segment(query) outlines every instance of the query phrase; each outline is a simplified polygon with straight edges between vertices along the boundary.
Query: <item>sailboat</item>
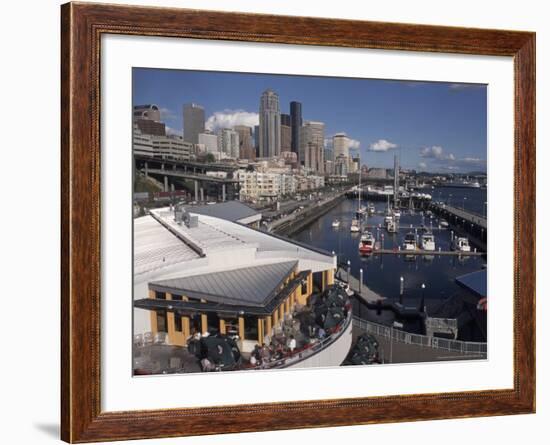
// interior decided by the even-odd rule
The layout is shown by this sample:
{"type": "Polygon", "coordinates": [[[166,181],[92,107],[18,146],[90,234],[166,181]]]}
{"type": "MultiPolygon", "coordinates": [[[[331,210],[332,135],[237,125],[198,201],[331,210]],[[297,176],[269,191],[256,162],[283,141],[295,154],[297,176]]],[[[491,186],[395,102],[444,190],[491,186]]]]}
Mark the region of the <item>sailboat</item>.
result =
{"type": "Polygon", "coordinates": [[[361,194],[362,194],[361,181],[361,175],[362,177],[361,170],[359,171],[358,190],[358,203],[357,207],[356,216],[360,220],[367,216],[367,209],[366,207],[362,205],[361,194]]]}

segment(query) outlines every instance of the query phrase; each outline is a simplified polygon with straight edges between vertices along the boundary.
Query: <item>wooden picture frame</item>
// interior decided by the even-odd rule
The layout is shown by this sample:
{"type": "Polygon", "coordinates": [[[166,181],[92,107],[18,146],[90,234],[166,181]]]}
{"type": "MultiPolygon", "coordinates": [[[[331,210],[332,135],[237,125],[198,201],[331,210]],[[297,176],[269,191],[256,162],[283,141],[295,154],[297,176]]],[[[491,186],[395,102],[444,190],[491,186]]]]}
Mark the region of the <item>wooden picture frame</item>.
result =
{"type": "Polygon", "coordinates": [[[68,3],[61,7],[62,116],[61,243],[61,326],[62,338],[61,361],[61,436],[67,443],[318,427],[434,419],[533,413],[535,406],[535,33],[311,18],[83,3],[68,3]],[[291,402],[128,412],[102,412],[100,401],[100,281],[100,62],[101,50],[100,39],[103,34],[118,34],[259,42],[485,55],[510,56],[514,58],[515,80],[514,285],[514,389],[291,402]],[[529,224],[531,230],[520,230],[529,224]]]}

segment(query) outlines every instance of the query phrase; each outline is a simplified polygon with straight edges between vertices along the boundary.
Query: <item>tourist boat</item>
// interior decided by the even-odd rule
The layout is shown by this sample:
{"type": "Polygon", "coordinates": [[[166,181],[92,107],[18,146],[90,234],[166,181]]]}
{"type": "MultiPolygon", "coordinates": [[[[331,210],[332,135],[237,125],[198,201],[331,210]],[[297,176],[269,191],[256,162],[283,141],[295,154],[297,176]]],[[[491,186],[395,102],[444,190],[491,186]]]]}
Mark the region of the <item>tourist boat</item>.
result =
{"type": "Polygon", "coordinates": [[[393,214],[394,218],[400,219],[399,218],[401,217],[401,213],[399,209],[395,208],[393,210],[393,214]]]}
{"type": "Polygon", "coordinates": [[[368,203],[367,210],[368,214],[370,215],[374,214],[375,210],[375,208],[374,204],[370,203],[369,205],[368,203]]]}
{"type": "Polygon", "coordinates": [[[409,251],[414,250],[412,251],[416,250],[416,236],[414,233],[410,232],[405,235],[403,243],[403,249],[409,251]]]}
{"type": "Polygon", "coordinates": [[[427,232],[421,236],[421,241],[420,246],[423,250],[430,251],[434,251],[435,249],[435,240],[434,236],[431,232],[427,232]]]}
{"type": "Polygon", "coordinates": [[[336,219],[332,222],[332,227],[335,228],[339,228],[340,224],[340,220],[336,219]]]}
{"type": "Polygon", "coordinates": [[[464,237],[456,237],[453,239],[452,246],[452,250],[463,252],[470,252],[471,249],[469,243],[468,239],[464,237]]]}
{"type": "Polygon", "coordinates": [[[375,243],[375,239],[372,233],[367,231],[362,234],[359,244],[359,252],[363,255],[372,253],[374,249],[375,243]]]}
{"type": "Polygon", "coordinates": [[[439,225],[444,228],[448,228],[449,227],[449,223],[444,219],[442,219],[439,221],[439,225]]]}
{"type": "Polygon", "coordinates": [[[350,232],[355,232],[353,233],[360,232],[360,229],[359,220],[355,218],[352,221],[350,228],[350,232]]]}

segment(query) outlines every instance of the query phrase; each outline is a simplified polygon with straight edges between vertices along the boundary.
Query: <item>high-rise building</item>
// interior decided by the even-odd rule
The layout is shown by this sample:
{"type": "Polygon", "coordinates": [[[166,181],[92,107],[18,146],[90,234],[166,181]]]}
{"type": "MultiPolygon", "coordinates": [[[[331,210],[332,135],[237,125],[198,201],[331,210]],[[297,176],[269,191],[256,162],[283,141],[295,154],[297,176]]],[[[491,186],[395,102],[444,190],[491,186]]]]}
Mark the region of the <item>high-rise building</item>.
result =
{"type": "Polygon", "coordinates": [[[281,152],[291,152],[291,119],[290,115],[286,114],[281,114],[281,152]]]}
{"type": "Polygon", "coordinates": [[[134,106],[133,113],[133,122],[139,129],[142,134],[146,135],[165,136],[166,134],[166,130],[165,123],[159,121],[161,120],[160,111],[157,105],[148,104],[146,105],[140,105],[134,106]]]}
{"type": "Polygon", "coordinates": [[[290,103],[291,134],[291,150],[299,155],[300,148],[301,138],[300,134],[302,125],[302,103],[294,101],[290,103]]]}
{"type": "Polygon", "coordinates": [[[269,89],[263,92],[260,100],[259,119],[259,151],[260,157],[270,157],[279,156],[281,149],[281,139],[280,141],[281,132],[280,128],[281,124],[281,120],[279,106],[279,97],[273,90],[269,89]]]}
{"type": "Polygon", "coordinates": [[[324,122],[306,121],[301,129],[301,139],[299,157],[300,163],[306,167],[318,173],[324,173],[324,122]]]}
{"type": "Polygon", "coordinates": [[[335,160],[342,155],[348,159],[350,158],[350,154],[349,149],[350,141],[345,133],[338,133],[333,136],[333,159],[335,160]]]}
{"type": "Polygon", "coordinates": [[[199,133],[198,138],[198,143],[204,146],[206,152],[211,153],[218,152],[219,148],[218,147],[218,136],[214,134],[210,133],[199,133]]]}
{"type": "Polygon", "coordinates": [[[239,134],[234,130],[228,128],[218,129],[218,147],[220,152],[225,154],[228,157],[237,159],[239,156],[239,134]]]}
{"type": "Polygon", "coordinates": [[[242,125],[238,125],[233,128],[239,134],[239,159],[246,159],[253,160],[256,158],[254,146],[252,136],[252,127],[242,125]]]}
{"type": "Polygon", "coordinates": [[[183,117],[184,139],[187,142],[195,144],[199,143],[198,136],[200,133],[204,133],[205,129],[205,113],[203,107],[193,103],[184,105],[183,110],[183,117]]]}
{"type": "Polygon", "coordinates": [[[259,125],[255,125],[254,128],[254,145],[256,158],[260,156],[259,151],[259,133],[260,133],[259,129],[259,125]]]}
{"type": "Polygon", "coordinates": [[[136,121],[142,119],[150,120],[153,121],[160,122],[160,110],[158,106],[153,104],[147,104],[145,105],[138,105],[134,106],[133,116],[133,120],[136,121]]]}

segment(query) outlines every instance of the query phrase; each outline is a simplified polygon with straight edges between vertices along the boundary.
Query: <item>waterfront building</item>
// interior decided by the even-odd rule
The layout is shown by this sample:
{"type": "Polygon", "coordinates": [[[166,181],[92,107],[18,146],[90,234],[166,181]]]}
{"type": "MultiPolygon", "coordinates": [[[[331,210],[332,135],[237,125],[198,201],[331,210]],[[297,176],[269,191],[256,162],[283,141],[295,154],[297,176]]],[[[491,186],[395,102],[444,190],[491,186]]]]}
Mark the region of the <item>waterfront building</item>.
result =
{"type": "Polygon", "coordinates": [[[238,133],[239,137],[239,159],[244,159],[255,160],[256,156],[253,139],[252,138],[252,127],[242,125],[234,126],[234,130],[238,133]]]}
{"type": "Polygon", "coordinates": [[[326,160],[325,158],[325,170],[324,170],[326,175],[334,175],[335,169],[335,163],[331,160],[326,160]]]}
{"type": "Polygon", "coordinates": [[[381,179],[387,179],[388,177],[387,170],[384,168],[370,168],[368,171],[368,175],[370,178],[381,179]]]}
{"type": "Polygon", "coordinates": [[[244,225],[254,228],[259,229],[262,216],[261,212],[237,200],[233,200],[231,201],[221,202],[213,204],[200,205],[189,207],[188,210],[195,214],[209,216],[222,219],[244,225]]]}
{"type": "Polygon", "coordinates": [[[227,157],[237,159],[239,158],[240,143],[239,142],[239,134],[237,131],[227,128],[223,128],[218,130],[218,151],[225,154],[227,157]]]}
{"type": "Polygon", "coordinates": [[[300,102],[292,101],[290,104],[291,131],[291,150],[299,156],[300,147],[301,139],[300,132],[301,134],[301,128],[303,124],[302,119],[302,105],[300,102]]]}
{"type": "Polygon", "coordinates": [[[359,157],[352,157],[354,158],[350,158],[349,174],[350,173],[357,173],[359,170],[360,161],[359,157]]]}
{"type": "Polygon", "coordinates": [[[260,100],[259,119],[259,157],[266,157],[279,156],[281,149],[281,138],[279,100],[278,96],[273,90],[269,89],[263,92],[260,100]]]}
{"type": "Polygon", "coordinates": [[[301,130],[301,140],[299,158],[301,164],[312,171],[322,174],[324,171],[324,128],[325,126],[323,122],[310,121],[306,121],[301,130]]]}
{"type": "Polygon", "coordinates": [[[205,129],[205,112],[203,107],[193,103],[184,105],[183,110],[183,117],[184,139],[187,142],[195,144],[199,143],[198,137],[200,133],[204,133],[205,129]]]}
{"type": "Polygon", "coordinates": [[[278,197],[281,193],[281,174],[277,173],[272,173],[253,171],[246,171],[240,170],[238,174],[240,195],[241,200],[274,199],[278,197]]]}
{"type": "Polygon", "coordinates": [[[199,133],[198,138],[198,144],[203,144],[207,153],[213,153],[218,152],[219,148],[218,147],[218,136],[209,132],[199,133]]]}
{"type": "MultiPolygon", "coordinates": [[[[186,353],[189,339],[196,335],[229,335],[235,338],[240,351],[248,354],[257,345],[262,345],[267,335],[271,338],[277,333],[281,334],[284,321],[290,319],[293,313],[309,303],[315,286],[322,290],[333,284],[337,258],[329,253],[261,232],[225,219],[194,213],[191,207],[184,213],[178,205],[174,210],[167,208],[149,210],[149,215],[134,219],[134,335],[139,338],[166,336],[169,345],[183,347],[182,354],[186,353]]],[[[342,318],[319,347],[309,348],[281,362],[275,362],[269,366],[278,367],[338,366],[342,363],[350,350],[352,339],[351,308],[347,308],[342,318]]]]}

